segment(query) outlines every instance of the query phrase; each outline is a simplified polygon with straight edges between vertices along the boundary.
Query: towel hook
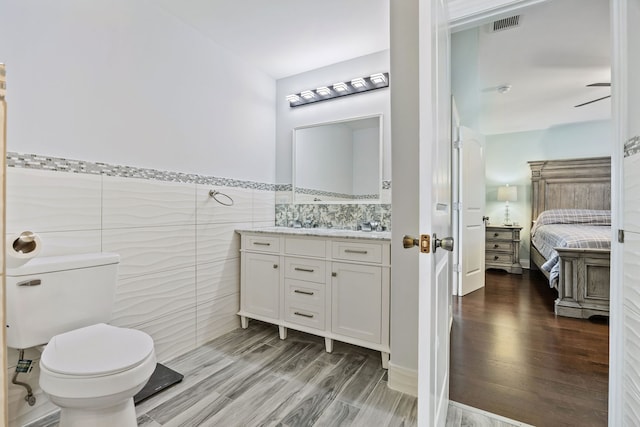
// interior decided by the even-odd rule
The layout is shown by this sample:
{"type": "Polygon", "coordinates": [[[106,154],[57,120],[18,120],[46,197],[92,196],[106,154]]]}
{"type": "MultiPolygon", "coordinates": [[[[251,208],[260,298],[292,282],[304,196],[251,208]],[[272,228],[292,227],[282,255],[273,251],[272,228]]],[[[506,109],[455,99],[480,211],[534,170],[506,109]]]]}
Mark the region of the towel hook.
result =
{"type": "Polygon", "coordinates": [[[227,206],[233,206],[234,202],[232,198],[226,194],[220,192],[216,190],[210,190],[209,192],[209,196],[222,205],[227,206]],[[224,199],[220,201],[220,197],[224,199]]]}

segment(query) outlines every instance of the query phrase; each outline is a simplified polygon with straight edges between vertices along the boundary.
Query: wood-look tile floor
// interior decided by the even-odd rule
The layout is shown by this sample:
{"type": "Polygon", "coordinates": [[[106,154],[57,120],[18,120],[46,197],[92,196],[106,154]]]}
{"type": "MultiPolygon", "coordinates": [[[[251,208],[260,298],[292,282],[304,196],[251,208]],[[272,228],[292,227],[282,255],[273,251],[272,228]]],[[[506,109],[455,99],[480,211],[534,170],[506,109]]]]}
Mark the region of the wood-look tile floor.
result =
{"type": "MultiPolygon", "coordinates": [[[[246,330],[237,329],[187,354],[165,364],[185,376],[182,382],[140,403],[136,408],[139,426],[149,427],[168,426],[323,426],[416,426],[417,398],[388,389],[386,370],[381,368],[380,353],[335,341],[333,353],[325,353],[322,338],[290,330],[287,340],[279,340],[276,327],[253,321],[246,330]]],[[[447,427],[496,427],[517,426],[465,408],[452,405],[449,410],[447,427]]],[[[52,427],[57,425],[57,413],[30,425],[30,427],[52,427]]]]}

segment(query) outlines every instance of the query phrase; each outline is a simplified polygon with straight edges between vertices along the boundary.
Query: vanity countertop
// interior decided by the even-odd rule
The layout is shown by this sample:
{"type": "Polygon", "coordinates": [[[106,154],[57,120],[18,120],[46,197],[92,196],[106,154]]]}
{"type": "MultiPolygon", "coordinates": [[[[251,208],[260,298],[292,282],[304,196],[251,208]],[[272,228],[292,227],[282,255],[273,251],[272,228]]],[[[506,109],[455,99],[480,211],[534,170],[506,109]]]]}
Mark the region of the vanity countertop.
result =
{"type": "Polygon", "coordinates": [[[313,228],[302,228],[282,227],[272,226],[274,227],[250,228],[245,228],[235,229],[239,233],[255,233],[276,234],[300,236],[330,237],[352,239],[364,239],[384,241],[391,241],[391,232],[378,232],[374,231],[370,232],[339,229],[313,228]]]}

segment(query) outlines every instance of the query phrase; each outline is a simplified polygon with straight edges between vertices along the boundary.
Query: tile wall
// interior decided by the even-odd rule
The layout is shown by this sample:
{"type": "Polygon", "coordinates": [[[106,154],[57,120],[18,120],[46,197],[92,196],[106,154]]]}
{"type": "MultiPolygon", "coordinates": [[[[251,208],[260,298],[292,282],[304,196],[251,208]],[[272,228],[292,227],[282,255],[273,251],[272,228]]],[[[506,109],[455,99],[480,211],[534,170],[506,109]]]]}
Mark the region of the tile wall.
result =
{"type": "MultiPolygon", "coordinates": [[[[329,204],[317,203],[293,203],[293,195],[291,185],[278,185],[276,189],[275,221],[277,226],[290,226],[293,220],[305,221],[310,220],[322,228],[356,229],[360,223],[373,221],[378,222],[386,231],[391,231],[391,181],[385,180],[382,184],[382,191],[380,195],[380,201],[375,203],[366,203],[362,201],[355,203],[329,204]]],[[[300,200],[297,194],[296,200],[300,200]]]]}
{"type": "MultiPolygon", "coordinates": [[[[190,350],[228,331],[240,327],[236,313],[239,308],[239,237],[233,230],[238,227],[273,226],[275,214],[274,186],[268,184],[109,165],[40,156],[9,153],[7,157],[7,237],[26,230],[36,232],[42,239],[43,247],[39,257],[103,251],[119,253],[121,258],[112,324],[143,330],[153,336],[158,360],[165,361],[190,350]],[[208,196],[212,188],[230,196],[234,202],[233,206],[223,206],[208,196]]],[[[39,373],[37,363],[30,374],[21,374],[21,380],[29,382],[34,388],[37,399],[36,407],[29,407],[24,400],[24,388],[10,385],[9,394],[10,425],[20,425],[55,410],[37,386],[39,373]]],[[[8,374],[12,375],[18,357],[16,350],[10,350],[8,374]]],[[[40,352],[31,348],[25,356],[37,362],[40,352]]]]}

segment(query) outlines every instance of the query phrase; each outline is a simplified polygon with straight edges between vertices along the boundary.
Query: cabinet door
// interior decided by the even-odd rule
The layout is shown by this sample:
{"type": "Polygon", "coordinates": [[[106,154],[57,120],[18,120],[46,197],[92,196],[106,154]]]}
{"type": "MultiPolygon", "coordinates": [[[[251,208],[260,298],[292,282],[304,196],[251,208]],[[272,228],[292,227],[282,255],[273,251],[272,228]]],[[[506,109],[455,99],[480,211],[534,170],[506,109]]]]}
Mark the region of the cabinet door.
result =
{"type": "Polygon", "coordinates": [[[244,253],[243,279],[241,293],[241,310],[246,313],[269,317],[277,320],[279,316],[279,303],[280,299],[279,290],[280,275],[279,256],[274,255],[251,253],[244,253]]]}
{"type": "Polygon", "coordinates": [[[341,263],[332,263],[332,332],[378,344],[381,342],[382,282],[381,267],[341,263]]]}

